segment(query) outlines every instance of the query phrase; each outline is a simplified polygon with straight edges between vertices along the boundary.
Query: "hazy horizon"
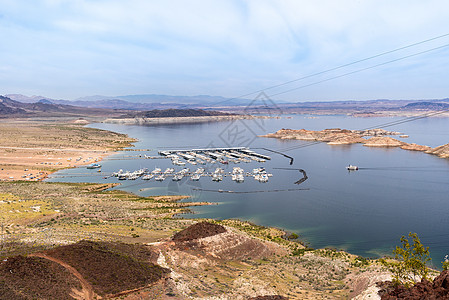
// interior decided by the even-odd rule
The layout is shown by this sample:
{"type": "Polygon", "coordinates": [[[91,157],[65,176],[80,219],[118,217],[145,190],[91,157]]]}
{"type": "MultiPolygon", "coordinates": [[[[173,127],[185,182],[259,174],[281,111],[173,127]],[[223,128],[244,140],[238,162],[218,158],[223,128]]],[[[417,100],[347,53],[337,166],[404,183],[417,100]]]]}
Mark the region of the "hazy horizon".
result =
{"type": "Polygon", "coordinates": [[[4,0],[0,8],[0,34],[5,42],[0,47],[0,94],[41,95],[48,98],[73,100],[88,95],[113,95],[154,94],[179,96],[218,95],[228,98],[240,97],[254,99],[257,95],[256,91],[263,90],[273,99],[291,102],[391,99],[442,99],[447,97],[449,90],[445,80],[449,61],[449,35],[446,31],[448,2],[438,0],[428,2],[414,1],[313,1],[173,1],[169,3],[138,0],[127,1],[43,0],[30,2],[4,0]]]}

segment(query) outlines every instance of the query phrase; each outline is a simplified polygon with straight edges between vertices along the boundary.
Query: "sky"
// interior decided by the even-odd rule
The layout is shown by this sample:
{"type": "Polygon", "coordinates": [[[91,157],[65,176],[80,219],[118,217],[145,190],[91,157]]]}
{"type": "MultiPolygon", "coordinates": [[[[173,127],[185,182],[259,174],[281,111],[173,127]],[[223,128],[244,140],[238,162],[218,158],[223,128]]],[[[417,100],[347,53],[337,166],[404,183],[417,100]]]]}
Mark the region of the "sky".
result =
{"type": "Polygon", "coordinates": [[[105,95],[112,96],[138,94],[192,95],[209,95],[254,98],[261,89],[273,100],[296,101],[366,100],[377,99],[435,99],[449,97],[449,2],[445,0],[313,0],[247,0],[170,1],[138,0],[0,0],[0,94],[42,95],[49,98],[70,100],[89,95],[105,95]],[[416,43],[420,44],[383,55],[377,55],[416,43]],[[356,62],[374,56],[378,57],[360,62],[356,62]]]}

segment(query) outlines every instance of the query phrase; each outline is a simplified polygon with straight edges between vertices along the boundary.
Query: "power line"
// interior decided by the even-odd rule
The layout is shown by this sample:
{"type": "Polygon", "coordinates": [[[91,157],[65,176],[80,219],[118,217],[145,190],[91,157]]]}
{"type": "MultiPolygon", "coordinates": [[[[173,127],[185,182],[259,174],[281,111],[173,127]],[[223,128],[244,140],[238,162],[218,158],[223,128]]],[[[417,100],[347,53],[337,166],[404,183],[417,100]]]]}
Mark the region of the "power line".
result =
{"type": "MultiPolygon", "coordinates": [[[[417,46],[449,36],[449,32],[445,34],[441,35],[414,43],[378,54],[374,55],[358,60],[335,67],[301,77],[288,81],[248,93],[221,101],[216,103],[211,107],[221,104],[262,92],[287,85],[296,82],[313,77],[327,73],[347,67],[353,65],[363,62],[367,61],[396,52],[417,46]]],[[[338,78],[342,76],[339,76],[334,78],[329,79],[312,84],[313,85],[334,79],[338,78]]],[[[291,91],[295,89],[292,89],[281,93],[270,95],[274,96],[282,94],[291,91]]],[[[432,49],[414,55],[422,54],[426,52],[435,50],[439,48],[439,47],[432,49]]],[[[384,64],[380,64],[375,66],[367,68],[368,69],[382,65],[384,64]]],[[[407,58],[412,56],[408,56],[403,58],[397,59],[399,60],[407,58]]],[[[353,72],[343,75],[345,77],[353,72]]],[[[356,71],[360,72],[366,69],[356,71]]],[[[390,62],[398,61],[394,60],[390,62]]],[[[304,87],[299,87],[298,89],[304,87]]],[[[448,46],[446,45],[441,47],[448,46]]],[[[310,85],[306,85],[305,87],[310,85]]]]}
{"type": "Polygon", "coordinates": [[[333,71],[349,66],[362,62],[370,60],[379,57],[396,52],[402,50],[428,42],[448,36],[449,36],[449,32],[448,34],[441,35],[430,39],[425,40],[405,46],[388,51],[375,55],[362,59],[335,67],[319,72],[308,75],[292,80],[260,90],[246,95],[245,96],[264,91],[279,87],[295,82],[306,79],[312,77],[320,75],[333,71]]]}
{"type": "Polygon", "coordinates": [[[281,92],[274,94],[268,96],[272,97],[287,93],[292,91],[319,84],[325,82],[343,77],[364,71],[368,70],[395,62],[426,53],[447,47],[449,46],[449,43],[444,45],[426,50],[416,53],[398,58],[396,59],[381,63],[368,67],[353,71],[325,79],[315,82],[294,88],[281,92]]]}

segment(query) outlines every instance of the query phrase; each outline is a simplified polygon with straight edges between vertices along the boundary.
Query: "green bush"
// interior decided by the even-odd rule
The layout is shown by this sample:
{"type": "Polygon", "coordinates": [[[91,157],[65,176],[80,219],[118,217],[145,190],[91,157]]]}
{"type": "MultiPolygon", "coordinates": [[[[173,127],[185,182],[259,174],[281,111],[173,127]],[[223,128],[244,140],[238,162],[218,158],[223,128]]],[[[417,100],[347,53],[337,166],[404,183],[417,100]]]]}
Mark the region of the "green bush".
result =
{"type": "Polygon", "coordinates": [[[443,270],[449,270],[449,256],[447,255],[446,254],[445,259],[442,263],[443,270]]]}
{"type": "Polygon", "coordinates": [[[382,259],[381,261],[393,275],[393,285],[404,285],[408,288],[423,278],[428,280],[428,272],[429,270],[426,264],[430,260],[428,247],[424,247],[419,239],[418,234],[410,232],[408,236],[412,239],[413,243],[411,245],[408,239],[404,236],[401,237],[401,247],[397,246],[393,253],[397,261],[393,262],[388,262],[382,259]]]}

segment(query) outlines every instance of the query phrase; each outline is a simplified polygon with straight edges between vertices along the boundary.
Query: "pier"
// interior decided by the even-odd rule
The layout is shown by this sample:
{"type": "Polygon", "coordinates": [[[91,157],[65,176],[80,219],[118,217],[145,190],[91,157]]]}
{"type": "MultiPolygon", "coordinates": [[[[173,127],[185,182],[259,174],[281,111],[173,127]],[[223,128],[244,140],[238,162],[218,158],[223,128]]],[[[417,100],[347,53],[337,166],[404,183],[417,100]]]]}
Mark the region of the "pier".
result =
{"type": "Polygon", "coordinates": [[[271,160],[271,157],[266,155],[261,154],[249,149],[248,147],[219,147],[217,148],[210,148],[188,149],[164,150],[158,151],[158,154],[163,157],[168,157],[177,160],[181,157],[182,158],[189,162],[194,161],[200,158],[203,160],[210,158],[221,162],[227,158],[231,160],[237,160],[238,162],[243,161],[248,162],[252,160],[259,162],[263,162],[266,160],[271,160]]]}

